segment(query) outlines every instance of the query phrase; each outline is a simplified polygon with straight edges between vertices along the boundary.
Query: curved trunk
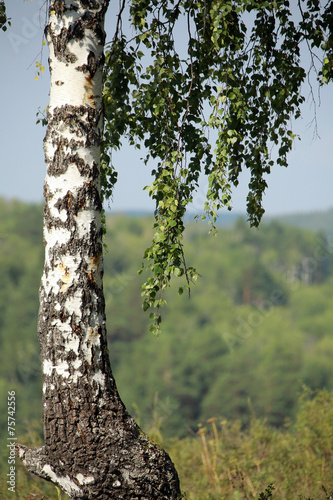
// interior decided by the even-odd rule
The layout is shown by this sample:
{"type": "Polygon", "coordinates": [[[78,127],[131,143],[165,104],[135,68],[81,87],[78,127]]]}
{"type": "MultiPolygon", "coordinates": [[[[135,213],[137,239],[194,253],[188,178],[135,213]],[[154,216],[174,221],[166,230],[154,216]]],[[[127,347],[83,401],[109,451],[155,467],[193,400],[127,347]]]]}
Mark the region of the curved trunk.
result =
{"type": "Polygon", "coordinates": [[[48,126],[44,147],[47,171],[44,189],[45,202],[44,223],[45,265],[40,290],[39,333],[43,379],[43,411],[45,442],[43,447],[30,449],[18,444],[18,452],[28,470],[56,484],[72,498],[99,499],[174,499],[180,497],[178,477],[170,458],[161,448],[152,444],[128,414],[118,394],[111,371],[106,338],[106,325],[102,279],[103,271],[100,186],[100,141],[102,122],[102,81],[104,34],[104,17],[109,0],[58,0],[51,4],[47,36],[50,52],[51,91],[48,112],[48,126]]]}

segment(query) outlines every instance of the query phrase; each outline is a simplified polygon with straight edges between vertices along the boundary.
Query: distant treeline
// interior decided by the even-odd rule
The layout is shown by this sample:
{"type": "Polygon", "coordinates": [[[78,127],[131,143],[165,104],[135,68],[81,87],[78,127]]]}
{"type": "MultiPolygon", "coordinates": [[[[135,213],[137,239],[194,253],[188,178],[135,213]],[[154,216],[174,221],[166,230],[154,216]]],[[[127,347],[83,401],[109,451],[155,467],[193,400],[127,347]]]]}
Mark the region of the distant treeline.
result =
{"type": "MultiPolygon", "coordinates": [[[[104,284],[108,326],[110,357],[120,393],[130,412],[136,416],[145,430],[158,426],[165,436],[186,436],[197,430],[198,424],[212,417],[238,419],[244,429],[253,415],[267,419],[268,424],[278,427],[294,417],[303,384],[312,389],[333,389],[333,308],[333,245],[324,232],[316,233],[275,222],[264,223],[259,230],[250,229],[244,219],[239,219],[230,228],[221,229],[216,237],[209,234],[206,223],[188,222],[184,242],[187,264],[196,267],[201,276],[191,291],[191,299],[185,293],[178,297],[177,290],[182,284],[177,277],[166,296],[168,304],[163,312],[162,333],[157,339],[148,333],[149,315],[142,310],[140,287],[145,277],[136,274],[141,267],[143,253],[152,234],[152,218],[109,215],[107,221],[104,284]]],[[[5,414],[7,390],[15,390],[17,395],[17,419],[18,433],[24,433],[41,418],[41,390],[39,352],[36,330],[38,307],[38,288],[43,266],[42,207],[0,200],[1,219],[0,224],[0,398],[1,432],[6,429],[5,414]]]]}

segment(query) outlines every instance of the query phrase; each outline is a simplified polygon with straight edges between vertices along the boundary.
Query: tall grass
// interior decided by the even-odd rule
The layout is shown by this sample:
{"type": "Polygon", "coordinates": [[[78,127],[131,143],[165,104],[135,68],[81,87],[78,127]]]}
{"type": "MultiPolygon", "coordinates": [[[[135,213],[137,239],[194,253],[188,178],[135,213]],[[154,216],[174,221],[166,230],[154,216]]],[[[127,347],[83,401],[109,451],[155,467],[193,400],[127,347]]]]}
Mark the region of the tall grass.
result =
{"type": "MultiPolygon", "coordinates": [[[[250,426],[243,430],[239,421],[229,422],[224,419],[213,417],[204,424],[200,424],[196,435],[183,439],[163,440],[163,434],[160,428],[161,420],[155,416],[149,433],[167,449],[175,463],[180,476],[184,499],[189,500],[248,500],[252,499],[307,500],[328,500],[333,498],[333,394],[322,390],[315,395],[306,390],[299,401],[299,408],[295,422],[289,423],[282,429],[272,429],[265,422],[253,416],[250,426]]],[[[64,500],[68,497],[60,493],[54,486],[27,473],[23,467],[18,464],[16,494],[8,492],[5,478],[6,470],[2,467],[0,479],[0,498],[4,500],[10,499],[29,500],[64,500]]],[[[30,431],[22,440],[31,445],[39,444],[37,432],[30,431]]],[[[6,459],[3,455],[1,463],[5,464],[6,459]]]]}
{"type": "Polygon", "coordinates": [[[308,391],[300,398],[298,415],[295,423],[287,425],[282,429],[271,429],[265,422],[253,417],[249,429],[243,430],[239,422],[230,422],[212,417],[206,422],[206,426],[200,425],[196,437],[173,441],[168,449],[179,472],[185,497],[189,500],[241,500],[274,498],[287,500],[298,499],[315,500],[333,498],[333,395],[325,391],[320,391],[314,398],[308,391]]]}

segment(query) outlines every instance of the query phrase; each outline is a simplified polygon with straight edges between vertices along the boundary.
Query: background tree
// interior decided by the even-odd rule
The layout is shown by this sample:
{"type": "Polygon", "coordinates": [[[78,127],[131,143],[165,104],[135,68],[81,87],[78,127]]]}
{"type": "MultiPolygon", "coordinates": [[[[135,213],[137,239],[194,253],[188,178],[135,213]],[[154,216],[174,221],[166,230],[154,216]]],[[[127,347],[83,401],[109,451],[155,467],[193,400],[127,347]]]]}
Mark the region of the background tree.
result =
{"type": "Polygon", "coordinates": [[[237,185],[240,171],[245,167],[251,171],[247,209],[251,225],[258,225],[263,214],[262,195],[267,185],[265,177],[274,163],[270,150],[272,144],[278,145],[277,163],[284,166],[294,138],[289,122],[292,116],[298,117],[303,99],[300,89],[307,73],[300,63],[300,45],[303,40],[313,48],[321,48],[325,55],[320,75],[324,82],[332,77],[332,1],[322,9],[316,0],[307,1],[305,13],[300,2],[301,21],[295,24],[287,1],[268,2],[219,0],[194,2],[189,0],[175,2],[138,0],[131,2],[129,12],[135,35],[129,42],[121,30],[126,3],[121,4],[115,35],[106,56],[104,95],[106,123],[103,139],[102,171],[100,167],[101,132],[103,120],[102,93],[103,48],[105,39],[103,23],[109,0],[97,0],[87,5],[84,0],[50,2],[47,35],[50,52],[51,87],[47,130],[44,147],[47,170],[44,192],[46,203],[44,213],[45,266],[40,291],[39,334],[43,372],[43,399],[45,446],[32,450],[19,445],[19,453],[29,470],[57,484],[73,498],[176,498],[180,494],[177,474],[167,454],[150,442],[127,413],[118,395],[111,372],[106,342],[102,271],[101,179],[102,197],[111,193],[116,176],[109,164],[108,148],[118,148],[123,134],[138,146],[143,142],[148,149],[147,158],[157,159],[154,182],[146,189],[156,201],[155,228],[152,244],[144,253],[153,274],[143,287],[144,309],[154,307],[152,331],[158,330],[160,322],[159,307],[164,304],[163,292],[173,275],[186,277],[185,288],[196,279],[196,271],[185,263],[182,239],[186,207],[191,202],[202,169],[209,179],[206,210],[214,225],[220,207],[230,207],[230,184],[237,185]],[[188,35],[187,51],[177,49],[175,30],[181,19],[188,35]],[[216,143],[214,151],[208,138],[208,129],[215,131],[216,143]]]}

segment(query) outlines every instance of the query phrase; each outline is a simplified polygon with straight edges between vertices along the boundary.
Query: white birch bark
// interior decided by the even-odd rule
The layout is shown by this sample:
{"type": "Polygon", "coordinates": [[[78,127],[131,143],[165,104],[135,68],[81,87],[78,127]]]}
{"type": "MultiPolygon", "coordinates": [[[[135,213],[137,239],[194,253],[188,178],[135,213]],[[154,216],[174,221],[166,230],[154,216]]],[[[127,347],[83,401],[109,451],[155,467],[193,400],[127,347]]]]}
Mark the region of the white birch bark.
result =
{"type": "Polygon", "coordinates": [[[178,478],[172,462],[165,452],[152,444],[128,414],[118,394],[111,371],[106,338],[105,315],[102,277],[103,269],[100,185],[100,141],[102,125],[102,82],[104,35],[104,17],[109,0],[58,0],[51,3],[47,37],[50,53],[49,59],[51,79],[48,125],[44,146],[47,171],[44,188],[45,203],[44,221],[45,264],[40,289],[39,334],[43,379],[43,410],[45,446],[33,449],[18,445],[18,452],[26,467],[37,475],[55,483],[72,498],[125,499],[172,499],[180,497],[178,478]]]}

